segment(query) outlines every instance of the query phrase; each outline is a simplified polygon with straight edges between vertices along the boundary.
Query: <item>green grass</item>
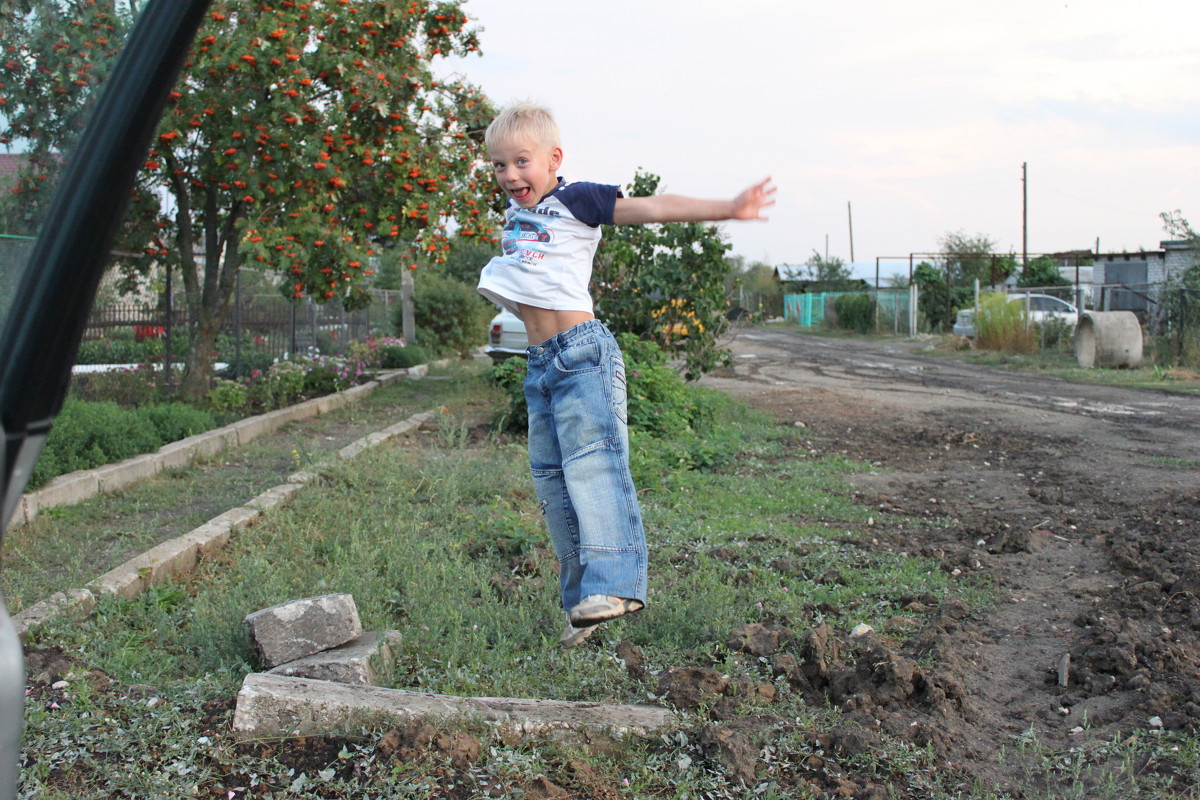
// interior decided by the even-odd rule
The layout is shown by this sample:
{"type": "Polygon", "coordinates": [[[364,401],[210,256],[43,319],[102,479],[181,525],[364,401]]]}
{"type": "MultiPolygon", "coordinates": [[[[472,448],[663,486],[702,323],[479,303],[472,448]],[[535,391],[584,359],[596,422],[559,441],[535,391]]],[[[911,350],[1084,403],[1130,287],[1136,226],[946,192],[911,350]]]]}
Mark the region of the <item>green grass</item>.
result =
{"type": "MultiPolygon", "coordinates": [[[[840,772],[887,787],[902,798],[1002,798],[963,775],[939,773],[927,749],[881,735],[879,751],[847,758],[826,751],[817,735],[845,721],[835,709],[808,704],[762,660],[723,645],[733,627],[774,616],[800,634],[824,620],[843,630],[863,622],[903,640],[889,620],[918,614],[900,607],[905,595],[960,596],[979,607],[990,599],[988,586],[953,579],[931,561],[881,549],[872,540],[875,529],[891,522],[852,500],[845,476],[868,466],[843,459],[816,459],[785,450],[772,423],[733,404],[726,410],[725,433],[740,442],[740,456],[725,471],[683,473],[642,495],[652,560],[650,605],[643,613],[605,625],[582,646],[565,651],[556,646],[563,619],[553,567],[521,443],[497,438],[482,442],[468,438],[469,403],[443,413],[439,432],[424,434],[420,448],[389,443],[327,468],[286,507],[274,510],[185,580],[157,587],[133,601],[106,600],[83,622],[57,622],[35,634],[32,646],[61,645],[85,665],[64,690],[46,690],[29,701],[22,792],[42,798],[179,797],[449,797],[451,783],[465,788],[462,796],[482,796],[493,786],[517,797],[541,775],[586,797],[589,785],[623,798],[818,797],[807,781],[840,772]],[[301,763],[287,746],[237,746],[213,709],[229,699],[255,664],[242,620],[249,612],[287,600],[333,592],[351,593],[367,629],[399,628],[403,635],[392,686],[443,693],[614,702],[656,702],[656,681],[631,678],[613,650],[622,640],[640,647],[648,671],[697,665],[775,685],[779,697],[768,707],[743,706],[740,717],[768,714],[776,721],[751,736],[765,761],[755,786],[745,787],[700,741],[706,715],[682,711],[677,729],[595,745],[574,739],[509,739],[468,721],[460,726],[484,741],[479,760],[457,769],[440,760],[395,760],[378,749],[379,730],[336,739],[325,761],[301,763]],[[101,692],[86,668],[100,669],[114,685],[101,692]]],[[[1024,750],[1035,783],[1062,781],[1048,752],[1024,750]]],[[[1166,735],[1154,744],[1175,747],[1181,765],[1196,764],[1193,741],[1166,735]]],[[[1119,776],[1149,787],[1156,778],[1126,767],[1119,776]]],[[[1112,753],[1102,753],[1094,768],[1112,763],[1112,753]]]]}
{"type": "Polygon", "coordinates": [[[99,496],[80,505],[45,509],[32,523],[6,532],[3,544],[0,586],[10,611],[15,613],[57,591],[80,587],[137,554],[161,542],[183,534],[231,508],[241,506],[265,490],[282,483],[288,475],[328,459],[338,448],[417,413],[440,407],[461,405],[479,394],[479,366],[457,363],[447,369],[433,371],[431,379],[399,381],[379,388],[360,401],[325,414],[287,425],[248,444],[137,484],[119,493],[99,496]]]}
{"type": "Polygon", "coordinates": [[[1156,465],[1175,468],[1186,468],[1191,469],[1200,468],[1200,460],[1194,459],[1187,459],[1168,457],[1153,457],[1149,461],[1156,465]]]}

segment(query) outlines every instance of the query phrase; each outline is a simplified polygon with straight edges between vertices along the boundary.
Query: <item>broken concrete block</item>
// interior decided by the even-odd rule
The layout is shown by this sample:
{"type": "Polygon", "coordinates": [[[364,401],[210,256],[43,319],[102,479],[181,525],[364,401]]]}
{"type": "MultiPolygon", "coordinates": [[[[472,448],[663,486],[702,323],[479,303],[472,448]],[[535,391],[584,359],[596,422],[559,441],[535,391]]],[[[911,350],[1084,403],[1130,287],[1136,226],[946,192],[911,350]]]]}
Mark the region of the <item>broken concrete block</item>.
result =
{"type": "Polygon", "coordinates": [[[251,638],[262,665],[270,668],[342,645],[357,638],[363,631],[354,600],[350,594],[334,594],[287,602],[252,613],[245,618],[251,638]]]}
{"type": "Polygon", "coordinates": [[[399,631],[386,631],[382,633],[372,631],[367,632],[350,642],[335,648],[282,664],[270,670],[268,674],[330,681],[354,685],[375,686],[379,684],[379,676],[389,672],[394,662],[393,649],[399,645],[400,635],[399,631]]]}
{"type": "Polygon", "coordinates": [[[80,588],[54,593],[47,599],[27,608],[13,617],[13,622],[19,637],[24,640],[28,632],[45,624],[52,619],[65,614],[80,617],[90,614],[97,604],[94,594],[87,589],[80,588]]]}
{"type": "Polygon", "coordinates": [[[544,733],[564,729],[598,728],[624,732],[651,732],[673,724],[676,718],[670,710],[655,706],[510,698],[460,697],[392,689],[348,685],[260,673],[248,674],[238,695],[233,724],[234,736],[239,740],[358,732],[363,727],[401,724],[416,717],[477,717],[519,733],[544,733]]]}

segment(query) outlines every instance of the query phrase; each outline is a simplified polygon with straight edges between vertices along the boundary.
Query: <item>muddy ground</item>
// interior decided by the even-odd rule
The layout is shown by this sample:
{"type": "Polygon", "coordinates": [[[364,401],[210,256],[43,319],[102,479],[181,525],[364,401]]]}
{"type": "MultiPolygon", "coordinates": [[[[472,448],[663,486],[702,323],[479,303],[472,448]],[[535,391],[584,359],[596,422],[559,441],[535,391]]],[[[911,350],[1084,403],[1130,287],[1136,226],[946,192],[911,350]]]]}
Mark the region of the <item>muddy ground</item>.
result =
{"type": "MultiPolygon", "coordinates": [[[[864,723],[893,733],[908,730],[934,745],[943,766],[974,774],[1019,796],[1046,796],[996,755],[1018,736],[1061,751],[1165,729],[1194,729],[1200,720],[1200,460],[1195,443],[1200,400],[1193,396],[1092,386],[968,365],[911,343],[881,344],[806,336],[794,331],[749,329],[734,337],[734,368],[706,378],[705,384],[744,398],[795,429],[795,446],[870,461],[880,470],[852,477],[857,496],[889,515],[876,546],[936,557],[951,576],[984,576],[999,590],[994,608],[956,608],[901,649],[884,647],[874,656],[904,665],[933,664],[913,675],[854,674],[855,664],[833,664],[833,679],[809,674],[808,681],[864,723]]],[[[1177,784],[1184,794],[1195,789],[1184,775],[1177,784]]],[[[815,656],[830,656],[818,640],[815,656]]]]}

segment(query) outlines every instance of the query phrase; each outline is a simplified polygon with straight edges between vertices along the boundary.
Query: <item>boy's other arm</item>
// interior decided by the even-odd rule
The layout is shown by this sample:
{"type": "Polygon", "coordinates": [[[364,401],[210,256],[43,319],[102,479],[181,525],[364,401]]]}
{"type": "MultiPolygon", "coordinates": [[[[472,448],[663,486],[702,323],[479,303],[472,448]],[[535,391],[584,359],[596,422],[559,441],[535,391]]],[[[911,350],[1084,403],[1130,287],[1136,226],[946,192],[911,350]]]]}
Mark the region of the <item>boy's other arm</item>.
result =
{"type": "Polygon", "coordinates": [[[618,225],[675,222],[698,222],[732,220],[767,220],[765,210],[774,204],[775,188],[769,177],[750,187],[731,200],[704,200],[677,195],[656,195],[644,197],[618,198],[614,210],[614,223],[618,225]]]}

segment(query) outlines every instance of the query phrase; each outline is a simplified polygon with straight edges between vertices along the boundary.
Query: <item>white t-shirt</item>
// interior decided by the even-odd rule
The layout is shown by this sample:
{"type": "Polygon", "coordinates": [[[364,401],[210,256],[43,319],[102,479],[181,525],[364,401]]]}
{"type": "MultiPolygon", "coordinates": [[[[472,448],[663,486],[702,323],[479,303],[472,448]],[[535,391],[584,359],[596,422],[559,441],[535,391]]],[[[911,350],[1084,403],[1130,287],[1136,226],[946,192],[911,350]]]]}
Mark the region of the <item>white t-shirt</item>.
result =
{"type": "Polygon", "coordinates": [[[493,258],[482,271],[477,290],[491,301],[519,316],[519,303],[545,309],[593,312],[593,305],[589,290],[594,255],[601,237],[600,225],[613,223],[615,200],[622,196],[619,187],[587,182],[566,183],[560,177],[558,185],[533,208],[525,209],[510,202],[505,211],[505,223],[501,239],[503,253],[493,258]]]}

